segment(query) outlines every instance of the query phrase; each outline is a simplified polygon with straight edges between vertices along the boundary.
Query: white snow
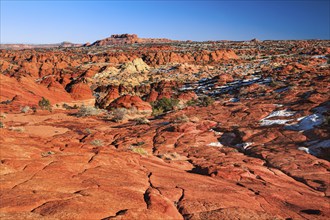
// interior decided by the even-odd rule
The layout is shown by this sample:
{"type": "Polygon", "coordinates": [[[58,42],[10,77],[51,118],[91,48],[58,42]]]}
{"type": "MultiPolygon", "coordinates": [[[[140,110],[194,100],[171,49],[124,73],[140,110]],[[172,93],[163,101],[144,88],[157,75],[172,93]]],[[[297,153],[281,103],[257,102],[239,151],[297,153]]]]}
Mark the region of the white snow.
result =
{"type": "Polygon", "coordinates": [[[303,147],[299,147],[298,150],[305,151],[305,152],[310,154],[309,148],[303,147]]]}
{"type": "Polygon", "coordinates": [[[324,116],[318,113],[316,113],[314,114],[299,118],[298,120],[299,122],[295,124],[292,124],[285,126],[285,129],[299,131],[304,131],[312,129],[316,126],[317,126],[323,123],[324,120],[324,116]]]}
{"type": "Polygon", "coordinates": [[[244,143],[236,144],[235,147],[240,148],[244,150],[245,150],[254,143],[252,142],[246,142],[244,143]]]}
{"type": "Polygon", "coordinates": [[[293,120],[291,119],[271,119],[269,118],[278,117],[289,117],[294,115],[296,113],[293,111],[283,110],[279,110],[277,111],[273,111],[271,114],[264,118],[260,120],[261,124],[261,126],[266,126],[277,125],[288,124],[286,123],[293,120]]]}
{"type": "Polygon", "coordinates": [[[321,153],[321,149],[324,148],[330,148],[330,139],[326,140],[320,141],[317,140],[315,141],[311,141],[304,144],[308,147],[299,147],[298,150],[301,150],[306,152],[307,153],[311,154],[315,156],[317,156],[321,153]]]}
{"type": "Polygon", "coordinates": [[[209,144],[206,146],[219,147],[223,147],[223,145],[219,142],[213,142],[209,144]]]}
{"type": "Polygon", "coordinates": [[[266,126],[277,125],[275,124],[279,125],[283,125],[288,123],[286,122],[292,121],[292,119],[286,119],[288,120],[284,119],[272,120],[263,119],[262,121],[261,119],[261,124],[259,125],[264,126],[266,126]]]}
{"type": "Polygon", "coordinates": [[[216,135],[222,135],[223,133],[222,132],[218,132],[212,129],[208,130],[212,132],[216,135]]]}
{"type": "Polygon", "coordinates": [[[294,111],[282,110],[277,110],[279,111],[274,111],[268,116],[263,119],[268,119],[274,117],[287,117],[292,116],[296,113],[294,111]]]}

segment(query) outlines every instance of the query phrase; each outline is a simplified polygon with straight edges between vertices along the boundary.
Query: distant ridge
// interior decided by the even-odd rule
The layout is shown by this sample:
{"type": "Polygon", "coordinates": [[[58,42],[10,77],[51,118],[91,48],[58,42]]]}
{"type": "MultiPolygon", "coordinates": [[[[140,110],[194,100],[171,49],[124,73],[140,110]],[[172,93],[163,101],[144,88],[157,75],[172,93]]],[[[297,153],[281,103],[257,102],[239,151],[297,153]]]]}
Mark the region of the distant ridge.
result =
{"type": "Polygon", "coordinates": [[[79,47],[83,45],[81,44],[77,44],[65,41],[64,42],[53,44],[0,44],[0,49],[25,49],[42,48],[58,48],[75,47],[79,47]]]}
{"type": "Polygon", "coordinates": [[[110,36],[110,37],[100,40],[98,40],[91,44],[87,43],[83,46],[96,46],[115,45],[129,44],[138,43],[160,43],[179,42],[177,41],[164,38],[140,38],[135,34],[129,34],[125,33],[127,34],[115,34],[110,36]]]}

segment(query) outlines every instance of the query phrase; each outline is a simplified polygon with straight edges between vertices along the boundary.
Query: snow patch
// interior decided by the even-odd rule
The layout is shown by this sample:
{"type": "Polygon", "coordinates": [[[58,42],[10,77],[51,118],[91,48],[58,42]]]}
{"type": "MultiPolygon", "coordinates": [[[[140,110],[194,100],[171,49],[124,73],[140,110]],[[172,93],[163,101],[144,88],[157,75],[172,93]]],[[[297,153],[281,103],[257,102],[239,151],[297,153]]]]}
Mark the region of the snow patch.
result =
{"type": "Polygon", "coordinates": [[[319,141],[318,140],[314,141],[307,142],[304,144],[308,147],[299,147],[298,150],[301,150],[306,152],[307,153],[311,154],[315,156],[318,156],[321,152],[322,154],[322,149],[326,148],[330,148],[330,139],[327,140],[319,141]]]}
{"type": "Polygon", "coordinates": [[[300,131],[304,131],[312,129],[316,126],[317,126],[323,123],[324,119],[324,116],[318,113],[316,113],[314,114],[299,118],[298,121],[299,121],[298,123],[285,126],[285,129],[289,130],[300,131]]]}
{"type": "Polygon", "coordinates": [[[309,148],[305,147],[298,147],[298,150],[300,150],[310,154],[309,148]]]}
{"type": "Polygon", "coordinates": [[[296,113],[294,111],[282,110],[277,110],[279,111],[274,111],[268,116],[263,119],[268,119],[274,117],[287,117],[292,116],[296,113]]]}
{"type": "Polygon", "coordinates": [[[246,142],[244,143],[236,144],[235,147],[245,150],[250,146],[253,145],[253,142],[246,142]]]}
{"type": "Polygon", "coordinates": [[[223,145],[219,142],[213,142],[209,144],[206,146],[219,147],[223,147],[223,145]]]}
{"type": "Polygon", "coordinates": [[[279,125],[283,125],[288,123],[286,122],[292,121],[292,119],[288,119],[270,120],[263,119],[265,120],[261,120],[261,124],[259,125],[264,126],[279,125]]]}
{"type": "Polygon", "coordinates": [[[260,120],[261,124],[259,125],[263,126],[280,125],[288,124],[286,123],[292,121],[292,119],[271,119],[269,118],[278,117],[289,117],[294,115],[296,113],[293,111],[283,110],[279,110],[277,111],[273,111],[271,114],[264,118],[260,120]]]}

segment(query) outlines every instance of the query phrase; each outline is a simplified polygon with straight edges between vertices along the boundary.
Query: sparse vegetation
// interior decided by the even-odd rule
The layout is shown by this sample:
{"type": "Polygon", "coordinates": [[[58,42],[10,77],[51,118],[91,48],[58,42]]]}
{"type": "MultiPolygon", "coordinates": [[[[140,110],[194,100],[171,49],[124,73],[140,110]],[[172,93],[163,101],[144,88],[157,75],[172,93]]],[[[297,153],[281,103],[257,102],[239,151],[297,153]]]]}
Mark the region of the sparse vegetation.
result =
{"type": "Polygon", "coordinates": [[[103,146],[104,144],[103,140],[97,139],[95,139],[91,141],[90,144],[96,146],[103,146]]]}
{"type": "Polygon", "coordinates": [[[38,103],[39,107],[44,110],[52,111],[52,109],[51,104],[49,100],[43,97],[42,98],[38,103]]]}
{"type": "Polygon", "coordinates": [[[213,104],[215,100],[211,97],[207,96],[203,96],[205,97],[202,97],[198,100],[200,100],[200,105],[205,107],[209,106],[213,104]]]}
{"type": "Polygon", "coordinates": [[[158,115],[163,113],[166,112],[173,110],[178,105],[179,101],[180,100],[169,98],[171,99],[165,97],[161,99],[151,103],[153,110],[153,115],[158,115]]]}
{"type": "Polygon", "coordinates": [[[92,131],[88,128],[86,128],[85,131],[88,135],[92,134],[92,131]]]}
{"type": "Polygon", "coordinates": [[[36,106],[32,106],[32,108],[31,108],[34,114],[35,113],[37,112],[37,110],[36,106]]]}
{"type": "Polygon", "coordinates": [[[208,96],[202,96],[204,97],[200,97],[197,99],[193,99],[187,102],[186,105],[189,106],[201,106],[205,107],[209,106],[213,104],[215,100],[212,97],[208,96]]]}
{"type": "Polygon", "coordinates": [[[5,127],[3,122],[0,121],[0,128],[4,128],[5,127]]]}
{"type": "Polygon", "coordinates": [[[79,109],[79,110],[76,115],[79,117],[93,116],[98,115],[103,112],[103,111],[92,106],[88,106],[82,105],[79,109]]]}
{"type": "Polygon", "coordinates": [[[112,120],[116,122],[118,122],[124,120],[125,117],[127,113],[127,109],[123,108],[116,108],[118,109],[114,109],[112,112],[113,116],[112,120]]]}
{"type": "Polygon", "coordinates": [[[71,106],[65,103],[61,106],[64,108],[68,110],[71,109],[78,109],[79,107],[79,106],[75,104],[74,106],[71,106]]]}
{"type": "Polygon", "coordinates": [[[56,154],[52,151],[47,151],[49,152],[42,152],[41,155],[43,157],[47,157],[51,155],[52,155],[56,154]]]}
{"type": "Polygon", "coordinates": [[[133,146],[141,146],[145,144],[145,142],[141,141],[139,142],[138,142],[134,144],[131,145],[133,146]]]}
{"type": "Polygon", "coordinates": [[[21,113],[28,113],[30,111],[30,107],[29,106],[25,106],[21,108],[21,113]]]}
{"type": "Polygon", "coordinates": [[[140,125],[145,124],[149,124],[150,122],[147,118],[143,117],[139,117],[141,118],[136,118],[133,120],[137,123],[136,124],[140,125]]]}
{"type": "Polygon", "coordinates": [[[165,160],[178,160],[181,156],[176,152],[172,152],[170,153],[166,153],[158,156],[161,158],[165,160]]]}
{"type": "Polygon", "coordinates": [[[182,115],[179,115],[173,119],[172,118],[171,122],[176,123],[183,123],[188,122],[190,121],[188,116],[184,114],[180,114],[182,115]]]}
{"type": "Polygon", "coordinates": [[[148,153],[144,148],[138,147],[132,147],[131,150],[132,152],[137,153],[141,155],[148,155],[148,153]]]}

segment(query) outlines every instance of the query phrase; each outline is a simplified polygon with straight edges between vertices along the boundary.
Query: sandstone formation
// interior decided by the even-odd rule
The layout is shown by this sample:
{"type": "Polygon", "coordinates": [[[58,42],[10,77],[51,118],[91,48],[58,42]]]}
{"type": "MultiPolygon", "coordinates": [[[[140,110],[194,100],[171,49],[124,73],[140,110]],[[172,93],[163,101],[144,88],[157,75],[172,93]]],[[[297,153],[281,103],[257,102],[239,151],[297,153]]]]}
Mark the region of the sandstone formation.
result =
{"type": "Polygon", "coordinates": [[[262,41],[176,42],[143,44],[136,35],[116,35],[105,41],[105,45],[49,49],[0,50],[0,219],[7,219],[328,219],[330,215],[329,203],[330,189],[330,131],[329,127],[330,107],[329,93],[330,41],[262,41]],[[50,101],[50,109],[38,104],[45,99],[50,101]],[[124,117],[132,112],[138,116],[124,117]]]}
{"type": "Polygon", "coordinates": [[[96,41],[93,43],[86,46],[96,46],[115,45],[129,44],[140,43],[164,43],[173,42],[172,40],[160,38],[137,38],[139,37],[135,34],[114,34],[107,38],[100,40],[96,41]]]}
{"type": "Polygon", "coordinates": [[[107,108],[109,109],[114,108],[122,108],[129,109],[136,108],[136,110],[141,111],[147,111],[151,112],[152,111],[152,107],[151,106],[148,102],[144,102],[140,97],[136,96],[125,95],[123,96],[122,96],[112,102],[111,103],[107,108]]]}

